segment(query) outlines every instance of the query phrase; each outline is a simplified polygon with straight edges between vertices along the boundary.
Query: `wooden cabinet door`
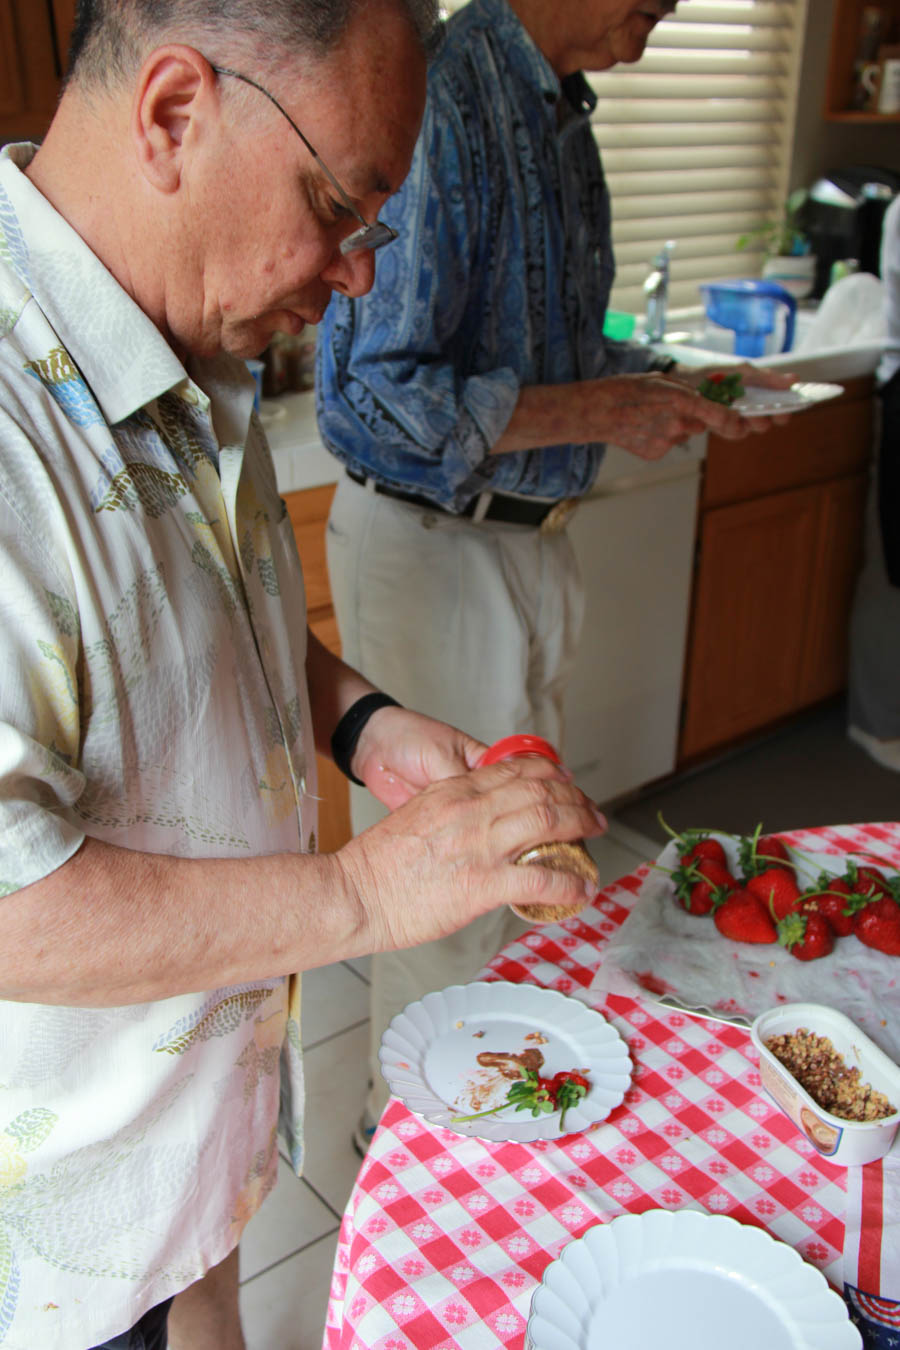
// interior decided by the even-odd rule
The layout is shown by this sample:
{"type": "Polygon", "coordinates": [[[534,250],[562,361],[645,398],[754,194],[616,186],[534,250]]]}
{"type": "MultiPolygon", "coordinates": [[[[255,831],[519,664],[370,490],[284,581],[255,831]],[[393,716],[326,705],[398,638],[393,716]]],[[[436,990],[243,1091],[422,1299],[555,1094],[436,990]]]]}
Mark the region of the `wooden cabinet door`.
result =
{"type": "Polygon", "coordinates": [[[806,488],[706,511],[701,527],[690,648],[685,688],[685,714],[680,746],[681,761],[738,738],[793,711],[798,705],[820,511],[820,489],[806,488]]]}
{"type": "MultiPolygon", "coordinates": [[[[341,654],[339,635],[332,604],[328,577],[325,538],[328,514],[335,489],[334,485],[323,486],[286,494],[284,498],[293,527],[304,574],[309,627],[324,646],[337,655],[341,654]]],[[[318,848],[320,852],[335,852],[352,837],[348,781],[329,759],[317,756],[319,807],[319,829],[318,848]]]]}
{"type": "MultiPolygon", "coordinates": [[[[317,768],[319,807],[318,851],[322,853],[338,851],[352,836],[349,801],[349,782],[329,758],[317,754],[317,768]]],[[[340,641],[336,621],[333,615],[320,618],[309,624],[315,636],[331,651],[340,656],[340,641]]]]}
{"type": "Polygon", "coordinates": [[[37,140],[43,137],[55,110],[60,73],[54,38],[54,30],[49,0],[0,0],[0,143],[28,139],[37,140]]]}
{"type": "Polygon", "coordinates": [[[56,42],[59,59],[59,65],[61,73],[65,72],[68,49],[75,18],[76,0],[52,0],[52,6],[56,36],[56,42]]]}
{"type": "Polygon", "coordinates": [[[874,380],[868,376],[843,381],[845,394],[794,415],[761,435],[749,436],[739,442],[710,435],[703,482],[702,507],[707,509],[848,476],[867,470],[872,454],[875,409],[874,380]]]}
{"type": "Polygon", "coordinates": [[[798,694],[802,707],[839,693],[846,685],[848,662],[848,630],[853,597],[862,559],[865,504],[868,487],[868,474],[859,475],[823,485],[820,491],[819,527],[813,581],[807,618],[808,625],[798,694]]]}
{"type": "Polygon", "coordinates": [[[286,494],[284,498],[292,524],[303,569],[309,619],[312,626],[319,618],[333,617],[333,611],[327,567],[325,536],[328,515],[335,488],[333,484],[286,494]]]}

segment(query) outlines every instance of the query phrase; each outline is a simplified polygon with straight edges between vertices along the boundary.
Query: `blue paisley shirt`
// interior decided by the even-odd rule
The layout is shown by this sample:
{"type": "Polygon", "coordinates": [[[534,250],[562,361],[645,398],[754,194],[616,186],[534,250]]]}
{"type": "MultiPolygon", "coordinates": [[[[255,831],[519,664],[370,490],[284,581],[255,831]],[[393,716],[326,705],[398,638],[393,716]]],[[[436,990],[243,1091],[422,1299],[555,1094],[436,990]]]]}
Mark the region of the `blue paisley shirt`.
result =
{"type": "Polygon", "coordinates": [[[400,235],[378,258],[374,289],[360,300],[335,296],[317,333],[317,409],[320,432],[328,448],[352,470],[459,511],[482,490],[552,499],[581,495],[589,489],[603,455],[602,444],[564,445],[487,457],[489,449],[502,436],[523,386],[560,383],[648,368],[651,357],[644,349],[603,339],[602,327],[614,274],[609,196],[589,118],[596,98],[580,73],[561,82],[505,0],[473,0],[445,26],[444,40],[430,70],[426,113],[408,179],[381,215],[400,235]]]}

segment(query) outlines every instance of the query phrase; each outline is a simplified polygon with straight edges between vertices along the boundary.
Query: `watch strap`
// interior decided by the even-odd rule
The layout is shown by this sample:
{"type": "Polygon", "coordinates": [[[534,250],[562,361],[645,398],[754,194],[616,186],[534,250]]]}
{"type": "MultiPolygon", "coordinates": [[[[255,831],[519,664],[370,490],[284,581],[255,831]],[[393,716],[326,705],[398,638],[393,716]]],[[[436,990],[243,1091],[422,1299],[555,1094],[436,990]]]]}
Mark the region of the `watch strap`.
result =
{"type": "Polygon", "coordinates": [[[343,715],[336,726],[331,738],[331,750],[334,763],[351,782],[363,786],[362,780],[354,775],[350,766],[361,734],[370,717],[378,710],[387,706],[401,706],[395,699],[380,691],[374,691],[359,698],[343,715]]]}

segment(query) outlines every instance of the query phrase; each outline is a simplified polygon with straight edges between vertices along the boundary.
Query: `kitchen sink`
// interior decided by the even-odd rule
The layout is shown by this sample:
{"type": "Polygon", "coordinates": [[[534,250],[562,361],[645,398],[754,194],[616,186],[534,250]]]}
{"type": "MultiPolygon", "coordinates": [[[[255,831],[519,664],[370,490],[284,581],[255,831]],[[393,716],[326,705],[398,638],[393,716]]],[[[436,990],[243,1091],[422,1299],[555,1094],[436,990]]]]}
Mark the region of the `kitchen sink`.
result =
{"type": "MultiPolygon", "coordinates": [[[[768,341],[768,351],[756,361],[768,367],[796,372],[799,377],[826,381],[848,379],[873,373],[878,365],[884,345],[883,338],[873,338],[831,346],[805,346],[806,340],[816,315],[815,307],[797,309],[793,350],[784,354],[778,351],[783,340],[783,329],[779,321],[768,341]]],[[[701,306],[689,309],[670,311],[665,340],[652,344],[655,351],[674,356],[680,363],[693,366],[709,364],[728,364],[742,360],[733,354],[734,333],[708,320],[701,306]]],[[[640,321],[635,331],[635,338],[640,340],[640,321]]]]}

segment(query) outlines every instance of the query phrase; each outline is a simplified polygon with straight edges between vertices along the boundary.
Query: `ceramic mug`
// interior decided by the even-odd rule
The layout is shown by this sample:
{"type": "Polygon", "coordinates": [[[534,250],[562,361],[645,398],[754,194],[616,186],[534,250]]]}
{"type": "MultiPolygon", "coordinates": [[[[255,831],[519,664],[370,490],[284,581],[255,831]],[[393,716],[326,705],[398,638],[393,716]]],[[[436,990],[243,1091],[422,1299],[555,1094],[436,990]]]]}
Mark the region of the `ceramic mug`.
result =
{"type": "Polygon", "coordinates": [[[880,67],[880,76],[877,107],[878,112],[884,114],[895,114],[900,112],[900,56],[882,59],[880,67]]]}
{"type": "Polygon", "coordinates": [[[876,60],[865,64],[859,68],[857,78],[860,92],[859,97],[859,106],[871,110],[876,106],[879,92],[881,66],[876,60]]]}

